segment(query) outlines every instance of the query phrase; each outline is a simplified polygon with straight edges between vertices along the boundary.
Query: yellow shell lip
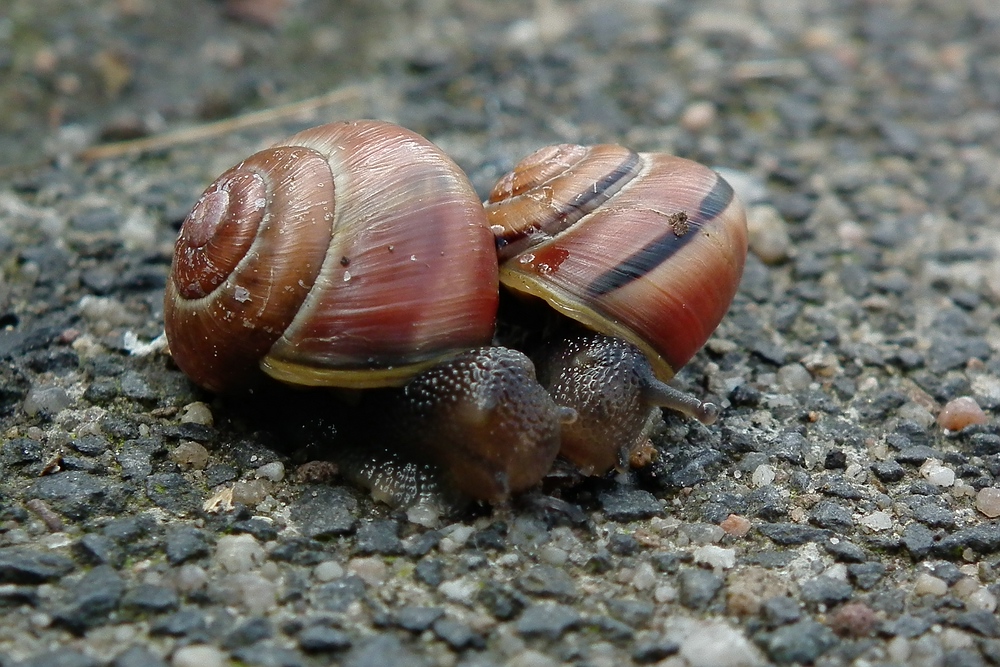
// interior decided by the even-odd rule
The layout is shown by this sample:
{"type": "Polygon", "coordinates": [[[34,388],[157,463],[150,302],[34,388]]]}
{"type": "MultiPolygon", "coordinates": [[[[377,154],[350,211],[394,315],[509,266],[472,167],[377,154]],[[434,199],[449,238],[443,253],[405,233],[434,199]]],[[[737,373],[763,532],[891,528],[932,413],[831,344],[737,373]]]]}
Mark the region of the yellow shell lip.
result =
{"type": "Polygon", "coordinates": [[[647,342],[643,338],[620,322],[608,318],[599,312],[582,304],[572,302],[567,296],[552,290],[550,285],[526,275],[501,267],[500,274],[500,283],[515,292],[530,294],[543,299],[553,308],[570,319],[599,333],[625,340],[638,347],[649,361],[657,378],[665,382],[670,380],[675,374],[675,369],[647,342]]]}
{"type": "Polygon", "coordinates": [[[266,357],[260,361],[260,368],[272,378],[290,385],[320,387],[336,387],[360,389],[401,386],[420,373],[441,362],[443,357],[412,364],[406,364],[383,368],[367,368],[341,369],[309,367],[278,359],[266,357]]]}

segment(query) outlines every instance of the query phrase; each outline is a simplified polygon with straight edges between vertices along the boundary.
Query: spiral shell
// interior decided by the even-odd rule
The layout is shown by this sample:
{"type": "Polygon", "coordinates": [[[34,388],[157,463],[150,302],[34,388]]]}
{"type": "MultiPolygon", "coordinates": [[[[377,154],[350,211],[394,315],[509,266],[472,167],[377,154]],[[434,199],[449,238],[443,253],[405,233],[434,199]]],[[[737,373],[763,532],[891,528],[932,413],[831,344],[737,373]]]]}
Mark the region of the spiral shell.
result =
{"type": "Polygon", "coordinates": [[[165,325],[171,353],[178,366],[197,383],[213,391],[233,390],[252,382],[259,370],[291,384],[357,387],[397,385],[452,353],[489,343],[494,330],[498,287],[494,245],[480,202],[464,174],[437,147],[413,132],[379,121],[339,122],[306,130],[247,159],[223,174],[207,189],[181,227],[165,298],[165,325]]]}
{"type": "Polygon", "coordinates": [[[566,144],[543,148],[522,161],[496,185],[484,207],[496,238],[501,263],[500,282],[510,289],[543,298],[557,310],[596,331],[631,342],[647,354],[659,379],[667,380],[700,349],[718,325],[737,291],[747,252],[746,212],[728,183],[708,167],[680,158],[660,153],[637,153],[617,145],[578,146],[566,144]]]}

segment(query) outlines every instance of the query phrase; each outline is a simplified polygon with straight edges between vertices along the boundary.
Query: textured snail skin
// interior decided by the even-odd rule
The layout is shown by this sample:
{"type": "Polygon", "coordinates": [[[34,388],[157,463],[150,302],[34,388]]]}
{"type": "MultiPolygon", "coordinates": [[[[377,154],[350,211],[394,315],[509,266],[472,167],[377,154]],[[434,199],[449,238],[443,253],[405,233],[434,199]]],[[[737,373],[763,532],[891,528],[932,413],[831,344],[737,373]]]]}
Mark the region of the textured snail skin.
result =
{"type": "Polygon", "coordinates": [[[630,453],[645,437],[645,429],[654,408],[665,407],[680,411],[705,423],[713,423],[718,415],[717,407],[677,391],[657,379],[648,360],[639,348],[623,340],[593,333],[582,333],[568,336],[550,346],[540,356],[538,378],[558,405],[571,408],[577,413],[576,420],[562,425],[560,454],[586,475],[602,475],[614,468],[626,470],[630,453]]]}
{"type": "Polygon", "coordinates": [[[251,157],[224,173],[208,188],[181,227],[165,297],[165,327],[171,353],[178,366],[197,383],[213,391],[232,391],[252,382],[260,370],[289,384],[358,387],[397,385],[442,358],[491,341],[498,296],[493,243],[480,202],[463,172],[433,144],[408,130],[380,121],[351,121],[311,128],[251,157]]]}
{"type": "Polygon", "coordinates": [[[701,348],[720,322],[737,291],[747,252],[746,212],[725,180],[703,165],[666,154],[633,152],[618,145],[579,146],[560,145],[544,148],[529,156],[498,182],[485,205],[501,259],[500,280],[507,288],[542,298],[558,311],[591,329],[633,343],[649,357],[657,376],[665,382],[701,348]]]}
{"type": "MultiPolygon", "coordinates": [[[[368,394],[363,406],[363,417],[357,425],[371,445],[392,440],[394,449],[417,461],[431,461],[441,466],[447,485],[472,498],[497,504],[538,484],[549,471],[560,449],[560,427],[576,418],[575,411],[559,406],[535,379],[535,369],[528,357],[517,351],[501,347],[483,347],[463,353],[418,375],[400,389],[368,394]]],[[[420,493],[407,490],[412,484],[393,475],[377,478],[370,466],[364,473],[370,478],[367,483],[386,496],[416,497],[420,493]]]]}

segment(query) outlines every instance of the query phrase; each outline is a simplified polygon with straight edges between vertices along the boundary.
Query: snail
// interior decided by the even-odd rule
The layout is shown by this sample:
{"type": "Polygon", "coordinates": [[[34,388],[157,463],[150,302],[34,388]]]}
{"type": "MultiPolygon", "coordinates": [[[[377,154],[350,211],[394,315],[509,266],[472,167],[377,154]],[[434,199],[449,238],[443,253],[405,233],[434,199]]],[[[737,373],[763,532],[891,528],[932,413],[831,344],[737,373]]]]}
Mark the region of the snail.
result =
{"type": "Polygon", "coordinates": [[[662,405],[709,423],[715,422],[719,409],[664,384],[699,350],[719,324],[737,291],[747,251],[746,213],[729,184],[715,172],[695,162],[660,153],[637,153],[617,145],[584,146],[564,144],[542,148],[523,160],[496,184],[484,206],[497,241],[501,283],[512,291],[545,300],[555,310],[596,333],[573,335],[545,352],[538,375],[558,404],[576,409],[577,420],[563,426],[561,453],[587,474],[601,474],[624,464],[632,447],[639,443],[650,411],[662,405]]]}
{"type": "Polygon", "coordinates": [[[560,451],[586,474],[601,474],[621,462],[655,405],[668,405],[710,423],[717,409],[662,384],[706,341],[733,299],[746,251],[745,218],[728,185],[709,168],[661,154],[637,154],[619,147],[555,146],[535,153],[499,182],[484,207],[461,170],[433,144],[411,131],[380,121],[351,121],[311,128],[248,158],[219,177],[203,194],[181,227],[165,295],[165,329],[173,361],[196,383],[215,392],[238,391],[266,375],[290,385],[373,389],[362,402],[400,427],[390,437],[417,457],[444,467],[449,482],[471,498],[497,503],[538,484],[560,451]],[[541,299],[596,333],[575,333],[536,358],[543,385],[536,380],[535,364],[520,351],[490,346],[496,326],[498,283],[541,299]]]}
{"type": "Polygon", "coordinates": [[[572,410],[559,408],[535,380],[533,364],[521,353],[484,351],[474,360],[467,353],[492,342],[498,297],[496,249],[480,201],[464,173],[432,143],[411,131],[378,120],[332,123],[304,131],[250,157],[221,175],[203,194],[182,224],[165,293],[164,322],[170,353],[178,367],[196,383],[214,392],[233,392],[254,384],[264,374],[290,385],[357,389],[410,384],[397,440],[410,451],[444,465],[458,489],[475,498],[497,503],[538,483],[558,453],[559,422],[573,418],[572,410]],[[449,420],[465,429],[411,427],[418,416],[430,425],[449,420]],[[525,405],[507,405],[515,397],[525,405]]]}

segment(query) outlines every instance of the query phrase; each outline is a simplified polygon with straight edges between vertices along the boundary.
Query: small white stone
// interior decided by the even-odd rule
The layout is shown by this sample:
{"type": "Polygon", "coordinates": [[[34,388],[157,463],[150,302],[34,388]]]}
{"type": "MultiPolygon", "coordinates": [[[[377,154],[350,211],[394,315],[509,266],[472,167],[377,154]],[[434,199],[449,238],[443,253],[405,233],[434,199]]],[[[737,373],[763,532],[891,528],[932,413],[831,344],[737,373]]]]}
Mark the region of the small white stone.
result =
{"type": "Polygon", "coordinates": [[[199,566],[191,564],[185,564],[178,570],[175,581],[178,592],[188,594],[197,591],[206,585],[208,580],[208,575],[206,571],[199,566]]]}
{"type": "Polygon", "coordinates": [[[1000,516],[1000,488],[992,487],[986,487],[979,490],[976,496],[976,509],[989,518],[995,518],[1000,516]]]}
{"type": "Polygon", "coordinates": [[[249,571],[259,566],[265,559],[265,551],[253,536],[248,534],[220,536],[216,546],[215,560],[227,571],[233,573],[249,571]]]}
{"type": "Polygon", "coordinates": [[[196,401],[183,406],[180,410],[178,416],[180,423],[191,423],[208,426],[214,425],[214,419],[210,408],[205,402],[196,401]]]}
{"type": "Polygon", "coordinates": [[[328,582],[341,577],[344,575],[344,569],[340,564],[335,561],[325,561],[315,566],[313,573],[317,580],[324,582],[328,582]]]}
{"type": "Polygon", "coordinates": [[[708,565],[714,569],[729,569],[735,566],[735,550],[712,545],[707,545],[696,548],[693,555],[695,563],[700,563],[708,565]]]}
{"type": "Polygon", "coordinates": [[[678,595],[677,589],[672,584],[664,583],[655,588],[653,595],[656,602],[662,604],[675,601],[678,595]]]}
{"type": "Polygon", "coordinates": [[[175,651],[171,660],[172,667],[223,667],[226,661],[226,657],[224,653],[218,649],[212,646],[200,644],[193,644],[179,648],[175,651]]]}
{"type": "Polygon", "coordinates": [[[255,477],[268,479],[273,482],[278,482],[282,481],[285,475],[285,466],[279,461],[275,461],[259,467],[255,472],[255,477]]]}
{"type": "Polygon", "coordinates": [[[966,598],[966,607],[971,610],[980,610],[992,613],[997,610],[997,598],[990,590],[984,587],[980,587],[966,598]]]}
{"type": "Polygon", "coordinates": [[[954,484],[956,476],[954,470],[946,466],[942,465],[941,461],[934,459],[928,459],[920,466],[920,473],[927,481],[936,486],[948,487],[954,484]]]}
{"type": "Polygon", "coordinates": [[[751,481],[754,487],[759,488],[771,484],[775,478],[775,471],[773,467],[767,464],[758,465],[752,474],[751,481]]]}
{"type": "Polygon", "coordinates": [[[566,550],[561,548],[549,545],[545,545],[539,550],[538,555],[539,560],[548,564],[558,566],[564,565],[568,559],[568,554],[566,550]]]}
{"type": "Polygon", "coordinates": [[[460,549],[471,536],[474,531],[473,527],[469,526],[460,525],[443,537],[438,546],[439,550],[445,553],[452,553],[460,549]]]}
{"type": "Polygon", "coordinates": [[[892,526],[892,518],[889,513],[882,511],[876,511],[860,518],[859,523],[863,526],[875,531],[889,530],[892,526]]]}
{"type": "Polygon", "coordinates": [[[347,565],[347,570],[361,578],[366,583],[373,586],[377,586],[384,582],[388,575],[388,569],[384,561],[379,557],[361,557],[351,559],[347,565]]]}
{"type": "Polygon", "coordinates": [[[407,510],[407,520],[411,523],[428,528],[436,528],[440,526],[443,510],[438,504],[421,500],[407,510]]]}
{"type": "Polygon", "coordinates": [[[812,378],[808,370],[802,365],[797,363],[793,363],[780,367],[777,373],[779,381],[786,390],[791,391],[802,391],[808,388],[812,381],[812,378]]]}
{"type": "Polygon", "coordinates": [[[914,586],[914,594],[921,595],[942,596],[946,594],[948,590],[948,584],[943,580],[926,573],[921,573],[916,578],[914,586]]]}
{"type": "Polygon", "coordinates": [[[636,568],[632,580],[632,585],[635,589],[640,591],[652,588],[657,583],[657,575],[651,564],[647,562],[642,562],[636,568]]]}
{"type": "Polygon", "coordinates": [[[450,600],[464,605],[471,606],[473,601],[473,597],[478,589],[478,584],[474,581],[468,579],[460,578],[442,583],[438,588],[439,592],[450,600]]]}

